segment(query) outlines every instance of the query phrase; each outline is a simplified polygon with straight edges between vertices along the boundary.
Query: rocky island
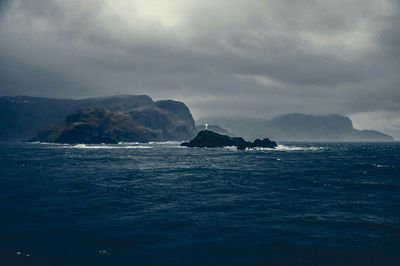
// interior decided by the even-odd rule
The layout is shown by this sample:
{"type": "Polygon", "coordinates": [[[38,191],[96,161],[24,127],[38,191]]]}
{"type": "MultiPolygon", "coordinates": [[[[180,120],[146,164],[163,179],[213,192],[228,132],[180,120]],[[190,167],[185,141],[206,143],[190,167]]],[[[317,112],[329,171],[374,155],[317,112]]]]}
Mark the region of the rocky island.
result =
{"type": "Polygon", "coordinates": [[[122,113],[118,113],[99,108],[79,110],[67,116],[64,123],[56,125],[49,129],[41,132],[29,141],[49,142],[58,143],[77,144],[81,143],[88,144],[117,144],[120,142],[147,142],[150,140],[156,140],[161,139],[161,136],[156,132],[142,126],[133,120],[129,115],[122,113]]]}
{"type": "Polygon", "coordinates": [[[198,134],[194,139],[189,142],[185,142],[180,145],[183,146],[189,147],[212,148],[216,148],[230,146],[236,146],[240,150],[244,150],[247,148],[275,148],[278,146],[277,143],[267,138],[262,139],[257,139],[253,142],[247,141],[240,137],[231,137],[227,135],[222,135],[212,131],[208,130],[201,130],[198,134]]]}
{"type": "Polygon", "coordinates": [[[116,96],[79,99],[58,99],[22,96],[10,97],[11,96],[0,97],[0,141],[23,141],[28,140],[48,142],[108,143],[118,141],[140,142],[151,141],[183,141],[193,138],[197,132],[192,115],[188,107],[182,102],[171,100],[163,100],[153,101],[148,95],[116,95],[116,96]]]}

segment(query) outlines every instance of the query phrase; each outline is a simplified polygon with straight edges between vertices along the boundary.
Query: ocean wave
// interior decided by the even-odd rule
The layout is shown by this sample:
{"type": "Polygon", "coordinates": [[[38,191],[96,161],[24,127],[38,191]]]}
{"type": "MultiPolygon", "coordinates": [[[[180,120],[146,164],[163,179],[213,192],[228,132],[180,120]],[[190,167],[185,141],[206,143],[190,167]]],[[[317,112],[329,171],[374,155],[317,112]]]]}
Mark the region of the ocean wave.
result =
{"type": "Polygon", "coordinates": [[[79,148],[105,148],[103,149],[110,148],[152,148],[148,145],[175,145],[180,146],[181,142],[176,141],[154,142],[142,143],[144,142],[120,142],[117,144],[68,144],[58,143],[44,142],[36,141],[34,142],[28,142],[26,143],[33,144],[37,144],[53,146],[65,146],[79,148]]]}
{"type": "Polygon", "coordinates": [[[149,149],[153,148],[151,146],[139,145],[94,145],[80,144],[76,144],[78,145],[74,145],[66,146],[70,148],[85,149],[149,149]]]}
{"type": "Polygon", "coordinates": [[[237,151],[238,150],[236,146],[224,146],[226,147],[222,147],[225,149],[237,151]]]}
{"type": "Polygon", "coordinates": [[[43,145],[58,146],[68,146],[69,144],[58,143],[44,142],[38,141],[34,141],[36,142],[26,142],[29,144],[38,144],[43,145]]]}
{"type": "Polygon", "coordinates": [[[148,144],[163,145],[179,145],[183,142],[175,141],[164,141],[162,142],[148,142],[148,144]]]}
{"type": "MultiPolygon", "coordinates": [[[[88,149],[152,149],[156,145],[165,145],[172,146],[178,148],[187,148],[180,146],[181,142],[175,141],[166,141],[164,142],[151,142],[147,143],[131,142],[121,142],[118,144],[71,144],[50,143],[44,142],[32,142],[29,144],[39,144],[44,145],[55,146],[65,148],[88,149]]],[[[293,151],[318,151],[324,149],[323,147],[311,147],[291,146],[283,145],[279,144],[277,148],[264,148],[260,147],[250,148],[246,148],[246,151],[284,151],[288,152],[293,151]]],[[[225,146],[224,149],[235,151],[237,150],[237,146],[225,146]]],[[[391,166],[375,164],[372,166],[379,167],[391,167],[391,166]]]]}
{"type": "Polygon", "coordinates": [[[392,168],[395,166],[389,165],[385,165],[377,164],[373,164],[374,167],[379,168],[392,168]]]}
{"type": "Polygon", "coordinates": [[[274,148],[264,148],[260,147],[252,148],[248,148],[245,150],[268,151],[289,151],[287,152],[294,151],[318,151],[324,149],[323,147],[310,147],[292,146],[288,146],[279,144],[278,147],[274,148]]]}

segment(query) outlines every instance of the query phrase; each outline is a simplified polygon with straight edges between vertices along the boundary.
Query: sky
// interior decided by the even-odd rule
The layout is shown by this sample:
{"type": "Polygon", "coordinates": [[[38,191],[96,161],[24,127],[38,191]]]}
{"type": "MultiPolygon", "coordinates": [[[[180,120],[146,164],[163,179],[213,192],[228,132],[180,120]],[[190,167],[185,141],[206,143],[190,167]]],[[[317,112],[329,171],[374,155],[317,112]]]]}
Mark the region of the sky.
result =
{"type": "Polygon", "coordinates": [[[155,99],[172,99],[184,101],[190,108],[195,118],[210,116],[238,116],[264,118],[283,113],[298,112],[313,114],[325,114],[336,113],[350,116],[356,127],[382,130],[400,139],[400,0],[204,0],[200,1],[188,0],[163,1],[157,0],[0,0],[0,95],[25,95],[64,98],[77,98],[123,94],[146,94],[155,99]]]}

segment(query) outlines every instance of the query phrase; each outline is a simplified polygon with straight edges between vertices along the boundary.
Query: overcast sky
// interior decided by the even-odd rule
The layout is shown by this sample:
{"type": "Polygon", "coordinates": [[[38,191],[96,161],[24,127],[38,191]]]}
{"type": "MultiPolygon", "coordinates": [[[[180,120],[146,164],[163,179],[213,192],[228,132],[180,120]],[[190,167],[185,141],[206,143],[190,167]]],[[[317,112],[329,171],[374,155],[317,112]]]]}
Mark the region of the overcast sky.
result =
{"type": "Polygon", "coordinates": [[[0,95],[26,95],[76,98],[120,94],[146,94],[156,99],[170,98],[185,101],[197,118],[210,115],[268,117],[272,115],[290,112],[301,112],[315,114],[337,113],[351,116],[358,127],[381,129],[400,138],[400,2],[390,0],[207,0],[197,1],[187,0],[162,1],[156,0],[20,0],[8,1],[0,0],[0,95]]]}

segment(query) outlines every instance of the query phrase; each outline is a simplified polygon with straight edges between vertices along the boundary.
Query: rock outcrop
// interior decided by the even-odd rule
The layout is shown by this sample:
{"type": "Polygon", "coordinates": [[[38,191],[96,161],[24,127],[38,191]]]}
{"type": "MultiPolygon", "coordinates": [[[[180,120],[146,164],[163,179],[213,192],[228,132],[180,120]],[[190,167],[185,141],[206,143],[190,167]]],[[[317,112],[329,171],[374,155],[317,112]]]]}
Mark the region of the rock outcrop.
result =
{"type": "Polygon", "coordinates": [[[253,142],[249,142],[240,137],[231,137],[227,135],[222,135],[212,131],[208,130],[204,130],[199,132],[195,138],[189,142],[185,142],[180,145],[183,146],[189,147],[210,148],[217,148],[229,146],[236,146],[237,149],[244,150],[247,148],[255,148],[259,147],[266,148],[277,148],[277,143],[266,138],[262,140],[257,139],[253,142]]]}
{"type": "Polygon", "coordinates": [[[152,104],[133,109],[131,111],[127,112],[133,120],[144,127],[156,132],[160,135],[162,140],[185,140],[193,138],[196,134],[195,124],[189,109],[184,103],[170,100],[163,100],[155,102],[152,104]]]}
{"type": "Polygon", "coordinates": [[[132,120],[130,116],[126,114],[113,112],[103,109],[88,109],[84,110],[79,110],[76,112],[67,116],[64,123],[57,125],[50,129],[42,132],[29,141],[35,141],[61,143],[76,144],[80,143],[89,144],[97,144],[101,143],[110,144],[116,144],[120,142],[144,142],[153,141],[161,139],[161,136],[154,132],[144,127],[132,120]]]}

